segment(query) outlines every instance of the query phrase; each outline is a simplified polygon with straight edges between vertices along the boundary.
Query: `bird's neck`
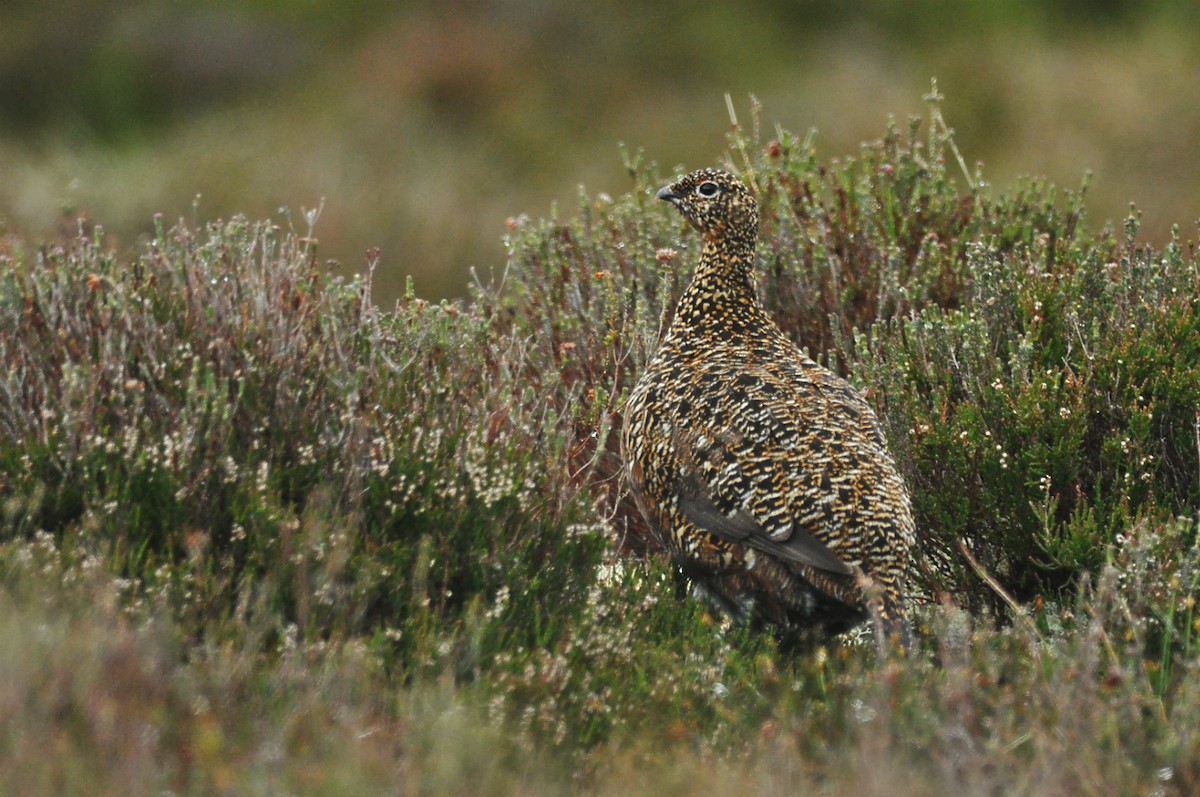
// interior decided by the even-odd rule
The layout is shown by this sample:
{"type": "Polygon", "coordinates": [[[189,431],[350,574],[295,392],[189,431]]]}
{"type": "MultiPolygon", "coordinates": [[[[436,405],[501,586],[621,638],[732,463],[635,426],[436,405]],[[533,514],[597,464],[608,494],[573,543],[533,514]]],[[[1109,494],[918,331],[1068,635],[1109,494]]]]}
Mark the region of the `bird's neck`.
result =
{"type": "Polygon", "coordinates": [[[699,264],[677,306],[671,333],[689,335],[705,330],[713,330],[725,333],[751,333],[762,326],[765,317],[758,299],[756,280],[754,275],[755,245],[753,241],[742,242],[725,239],[705,239],[699,264]]]}

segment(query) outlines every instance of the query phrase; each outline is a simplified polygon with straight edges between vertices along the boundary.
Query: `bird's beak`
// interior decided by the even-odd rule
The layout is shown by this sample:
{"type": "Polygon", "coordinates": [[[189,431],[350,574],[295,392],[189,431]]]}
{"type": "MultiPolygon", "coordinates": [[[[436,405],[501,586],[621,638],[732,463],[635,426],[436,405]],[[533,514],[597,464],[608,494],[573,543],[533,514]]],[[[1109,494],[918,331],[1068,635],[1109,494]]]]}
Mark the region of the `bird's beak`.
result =
{"type": "Polygon", "coordinates": [[[677,194],[673,193],[671,185],[659,190],[655,195],[657,199],[664,200],[674,204],[678,204],[680,198],[677,194]]]}

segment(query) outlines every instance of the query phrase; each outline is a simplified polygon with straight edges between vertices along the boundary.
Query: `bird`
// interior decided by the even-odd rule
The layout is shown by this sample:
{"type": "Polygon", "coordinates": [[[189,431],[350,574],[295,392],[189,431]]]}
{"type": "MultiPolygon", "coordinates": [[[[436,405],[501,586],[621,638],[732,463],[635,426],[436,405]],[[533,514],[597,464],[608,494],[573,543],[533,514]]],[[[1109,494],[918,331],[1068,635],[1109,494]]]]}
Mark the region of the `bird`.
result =
{"type": "Polygon", "coordinates": [[[725,170],[704,169],[684,175],[655,194],[672,205],[702,237],[700,258],[658,348],[631,390],[624,410],[621,446],[625,472],[634,500],[659,543],[696,591],[737,623],[773,626],[782,633],[837,635],[870,620],[880,649],[906,651],[913,645],[904,594],[916,532],[910,498],[876,415],[862,394],[847,381],[815,362],[775,324],[759,299],[755,273],[759,215],[755,197],[741,180],[725,170]]]}

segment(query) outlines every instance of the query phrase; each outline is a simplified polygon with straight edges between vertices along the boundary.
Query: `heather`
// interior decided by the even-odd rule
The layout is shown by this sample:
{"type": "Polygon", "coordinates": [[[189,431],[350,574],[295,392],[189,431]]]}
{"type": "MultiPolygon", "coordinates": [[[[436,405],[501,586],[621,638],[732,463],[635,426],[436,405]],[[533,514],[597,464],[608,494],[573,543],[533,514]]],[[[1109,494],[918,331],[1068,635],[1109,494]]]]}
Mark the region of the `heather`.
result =
{"type": "Polygon", "coordinates": [[[362,277],[334,277],[319,251],[319,212],[282,227],[242,218],[202,226],[158,220],[152,242],[130,253],[107,247],[102,227],[84,223],[59,246],[31,247],[10,230],[0,268],[0,574],[0,781],[10,793],[673,793],[818,790],[829,793],[1191,794],[1200,778],[1195,599],[1200,562],[1192,510],[1200,496],[1200,354],[1196,350],[1198,264],[1184,227],[1161,250],[1141,242],[1137,209],[1112,223],[1086,215],[1087,183],[1068,191],[1033,178],[1000,193],[963,161],[934,101],[926,118],[887,125],[880,139],[837,159],[782,129],[763,135],[756,115],[732,133],[725,159],[759,194],[764,219],[759,253],[762,296],[786,333],[862,389],[879,414],[913,497],[920,539],[912,587],[920,648],[907,660],[882,660],[854,634],[798,648],[726,623],[689,598],[625,494],[616,442],[624,400],[683,288],[699,242],[652,193],[671,176],[637,153],[622,153],[629,189],[616,197],[581,193],[570,211],[510,220],[504,262],[475,272],[469,300],[426,302],[410,289],[390,308],[373,300],[376,275],[404,264],[375,256],[362,277]]]}

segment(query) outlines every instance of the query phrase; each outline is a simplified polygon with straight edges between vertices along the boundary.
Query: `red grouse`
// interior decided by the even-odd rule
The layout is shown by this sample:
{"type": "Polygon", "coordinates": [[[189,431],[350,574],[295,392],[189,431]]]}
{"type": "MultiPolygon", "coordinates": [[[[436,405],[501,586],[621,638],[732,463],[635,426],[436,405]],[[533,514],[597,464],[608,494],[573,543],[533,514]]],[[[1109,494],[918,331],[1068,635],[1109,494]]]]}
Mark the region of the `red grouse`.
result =
{"type": "Polygon", "coordinates": [[[756,201],[744,184],[727,172],[709,169],[688,174],[656,195],[674,205],[704,239],[699,265],[679,302],[662,345],[635,386],[625,411],[622,445],[627,470],[638,505],[670,555],[695,586],[735,620],[839,633],[872,616],[879,635],[905,648],[911,644],[903,591],[915,529],[908,495],[872,408],[849,383],[811,360],[773,322],[758,299],[754,273],[758,218],[756,201]]]}

